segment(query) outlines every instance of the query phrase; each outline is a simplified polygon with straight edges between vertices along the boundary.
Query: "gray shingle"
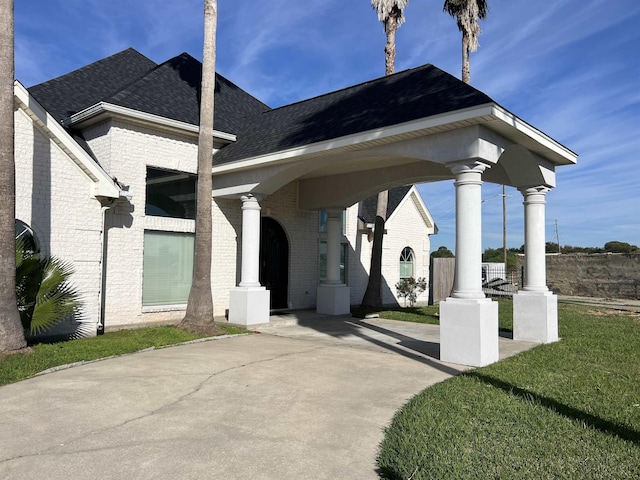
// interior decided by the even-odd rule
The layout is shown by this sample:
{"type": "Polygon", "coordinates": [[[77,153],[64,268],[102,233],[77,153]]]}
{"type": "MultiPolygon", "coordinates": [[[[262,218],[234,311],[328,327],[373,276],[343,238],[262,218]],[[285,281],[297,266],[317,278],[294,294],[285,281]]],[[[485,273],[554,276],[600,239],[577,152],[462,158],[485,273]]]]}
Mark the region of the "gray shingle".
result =
{"type": "MultiPolygon", "coordinates": [[[[200,87],[202,71],[202,64],[187,53],[183,53],[158,66],[105,101],[111,103],[195,125],[199,125],[200,87]]],[[[257,114],[269,109],[269,107],[244,91],[228,80],[216,73],[214,129],[229,133],[235,133],[242,127],[245,117],[257,114]]]]}
{"type": "Polygon", "coordinates": [[[239,141],[226,147],[215,156],[214,163],[221,164],[301,146],[419,119],[492,102],[488,96],[432,65],[425,65],[304,101],[265,112],[250,119],[242,130],[237,133],[239,141]]]}
{"type": "Polygon", "coordinates": [[[154,62],[133,49],[130,48],[69,73],[40,84],[33,86],[28,89],[33,96],[56,120],[60,121],[105,99],[136,79],[143,75],[156,66],[154,62]]]}
{"type": "MultiPolygon", "coordinates": [[[[59,121],[102,101],[180,121],[195,125],[199,125],[200,88],[202,64],[185,52],[159,65],[130,48],[121,52],[62,76],[32,87],[28,91],[59,121]]],[[[232,134],[240,129],[246,116],[255,115],[270,108],[220,75],[216,75],[215,119],[213,128],[232,134]]]]}

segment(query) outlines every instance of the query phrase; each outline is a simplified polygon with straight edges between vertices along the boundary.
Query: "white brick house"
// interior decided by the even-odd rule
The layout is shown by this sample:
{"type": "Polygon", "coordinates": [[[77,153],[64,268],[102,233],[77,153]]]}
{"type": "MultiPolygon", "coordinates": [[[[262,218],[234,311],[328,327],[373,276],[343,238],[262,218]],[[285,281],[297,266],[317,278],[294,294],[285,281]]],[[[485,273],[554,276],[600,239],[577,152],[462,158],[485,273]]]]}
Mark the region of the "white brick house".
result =
{"type": "MultiPolygon", "coordinates": [[[[151,262],[149,251],[162,248],[163,235],[187,244],[192,241],[196,224],[191,215],[152,214],[149,210],[150,175],[161,175],[155,180],[162,182],[164,177],[195,176],[197,160],[197,129],[195,125],[143,111],[88,99],[79,111],[73,104],[68,110],[71,116],[59,114],[57,108],[64,108],[65,88],[73,88],[78,81],[73,73],[27,90],[16,81],[16,114],[17,219],[31,228],[42,252],[73,262],[76,272],[72,280],[82,293],[85,310],[85,322],[97,328],[180,320],[184,314],[188,284],[184,278],[163,279],[171,293],[153,292],[161,280],[152,278],[145,270],[145,261],[151,262]],[[49,112],[37,101],[39,97],[54,113],[49,112]]],[[[316,308],[316,293],[326,260],[326,234],[319,209],[300,209],[297,182],[290,182],[261,201],[261,216],[275,220],[285,233],[288,249],[287,268],[277,274],[287,276],[281,300],[271,308],[302,309],[316,308]]],[[[396,189],[396,197],[390,206],[385,241],[383,298],[385,303],[397,304],[394,285],[400,278],[399,261],[402,250],[408,246],[414,253],[415,275],[428,277],[429,235],[434,234],[434,222],[415,188],[396,189]]],[[[229,293],[240,281],[242,221],[241,199],[222,196],[213,198],[213,244],[212,287],[216,317],[226,316],[229,309],[229,293]]],[[[350,288],[350,303],[359,304],[366,286],[372,238],[356,203],[345,209],[341,236],[343,280],[350,288]]],[[[108,64],[141,63],[129,77],[148,77],[148,70],[162,70],[134,51],[128,50],[80,70],[83,75],[98,75],[108,64]]],[[[235,139],[233,135],[218,132],[216,147],[222,147],[235,139]]],[[[224,93],[215,98],[218,108],[224,112],[224,93]]],[[[182,54],[178,59],[192,67],[195,61],[182,54]]],[[[118,82],[125,84],[132,80],[126,76],[118,82]]],[[[251,98],[258,109],[267,108],[251,98]]]]}
{"type": "MultiPolygon", "coordinates": [[[[557,298],[545,286],[545,194],[556,185],[555,168],[576,163],[577,155],[474,88],[429,64],[273,110],[221,76],[216,77],[213,177],[213,236],[212,288],[216,315],[244,325],[268,323],[270,310],[313,308],[326,315],[345,314],[362,299],[370,260],[370,198],[385,189],[391,192],[383,254],[384,302],[397,303],[394,286],[401,276],[428,277],[430,235],[436,232],[434,221],[412,184],[452,180],[456,201],[456,257],[454,291],[440,306],[440,359],[479,367],[498,360],[498,305],[483,295],[481,280],[481,189],[484,182],[513,186],[523,194],[526,263],[523,289],[514,296],[514,338],[547,343],[557,340],[557,298]]],[[[201,63],[184,53],[159,65],[130,49],[26,90],[16,82],[17,219],[31,229],[42,251],[73,262],[78,272],[74,279],[85,298],[87,326],[107,327],[179,320],[184,312],[192,275],[195,201],[195,181],[201,63]]]]}

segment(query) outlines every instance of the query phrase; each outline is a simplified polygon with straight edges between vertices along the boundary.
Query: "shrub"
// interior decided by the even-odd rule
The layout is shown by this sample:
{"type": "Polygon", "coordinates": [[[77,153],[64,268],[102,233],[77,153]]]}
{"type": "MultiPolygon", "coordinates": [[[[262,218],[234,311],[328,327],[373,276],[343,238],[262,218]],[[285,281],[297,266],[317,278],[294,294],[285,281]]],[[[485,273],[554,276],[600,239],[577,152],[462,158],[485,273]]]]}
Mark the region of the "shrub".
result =
{"type": "Polygon", "coordinates": [[[396,283],[395,287],[399,296],[405,299],[405,307],[408,300],[410,307],[414,305],[419,295],[426,290],[427,284],[426,279],[423,277],[418,278],[417,280],[412,277],[402,279],[396,283]]]}

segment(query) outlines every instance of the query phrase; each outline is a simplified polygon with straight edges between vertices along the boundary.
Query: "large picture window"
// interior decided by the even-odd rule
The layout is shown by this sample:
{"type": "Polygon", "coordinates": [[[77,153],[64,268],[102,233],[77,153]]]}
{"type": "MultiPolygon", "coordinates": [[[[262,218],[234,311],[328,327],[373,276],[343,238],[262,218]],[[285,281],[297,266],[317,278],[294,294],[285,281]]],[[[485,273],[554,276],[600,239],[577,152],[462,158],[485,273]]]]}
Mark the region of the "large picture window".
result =
{"type": "Polygon", "coordinates": [[[414,276],[414,254],[413,250],[409,247],[405,247],[401,252],[399,265],[400,267],[400,278],[409,278],[414,276]]]}
{"type": "Polygon", "coordinates": [[[153,231],[144,231],[143,291],[142,300],[144,306],[152,306],[186,304],[191,286],[193,270],[194,234],[153,231]]]}
{"type": "Polygon", "coordinates": [[[147,169],[145,215],[189,219],[195,219],[196,211],[196,194],[197,176],[189,173],[162,170],[149,167],[147,169]]]}

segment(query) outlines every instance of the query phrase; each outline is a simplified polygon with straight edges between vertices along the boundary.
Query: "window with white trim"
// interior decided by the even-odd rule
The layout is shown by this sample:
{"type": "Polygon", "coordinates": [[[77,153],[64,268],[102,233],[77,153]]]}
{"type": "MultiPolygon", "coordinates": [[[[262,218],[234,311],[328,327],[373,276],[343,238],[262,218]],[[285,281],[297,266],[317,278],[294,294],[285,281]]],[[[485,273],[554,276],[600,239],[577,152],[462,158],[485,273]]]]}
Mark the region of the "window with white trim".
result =
{"type": "Polygon", "coordinates": [[[40,249],[39,242],[32,228],[29,225],[17,219],[15,220],[16,236],[16,242],[21,241],[24,243],[25,250],[32,253],[39,253],[40,249]]]}
{"type": "Polygon", "coordinates": [[[187,303],[192,281],[193,267],[194,245],[195,236],[191,233],[166,232],[161,231],[144,231],[143,277],[143,287],[142,302],[144,306],[179,305],[187,303]]]}
{"type": "Polygon", "coordinates": [[[145,215],[154,216],[188,219],[195,219],[196,209],[197,176],[189,173],[157,169],[147,166],[145,215]]]}
{"type": "Polygon", "coordinates": [[[400,269],[400,278],[407,278],[414,277],[414,263],[415,259],[413,250],[409,247],[405,247],[402,251],[400,257],[399,265],[400,269]]]}

